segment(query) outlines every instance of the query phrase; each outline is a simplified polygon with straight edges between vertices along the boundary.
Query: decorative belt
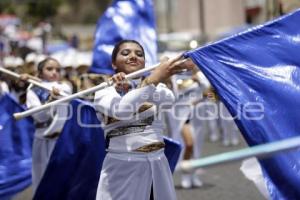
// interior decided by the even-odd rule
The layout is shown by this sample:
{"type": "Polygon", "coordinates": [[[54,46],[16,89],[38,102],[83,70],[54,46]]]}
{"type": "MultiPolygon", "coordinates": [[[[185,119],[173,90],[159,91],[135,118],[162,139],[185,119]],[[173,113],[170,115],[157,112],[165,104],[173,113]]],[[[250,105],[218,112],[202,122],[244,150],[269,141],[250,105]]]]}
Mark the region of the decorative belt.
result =
{"type": "Polygon", "coordinates": [[[51,139],[57,138],[60,134],[60,132],[55,132],[53,133],[52,133],[48,135],[44,136],[44,138],[51,139]]]}
{"type": "Polygon", "coordinates": [[[149,116],[151,117],[146,118],[134,123],[128,125],[123,127],[116,128],[108,132],[106,137],[109,139],[113,137],[125,135],[132,133],[135,133],[142,132],[145,130],[146,126],[151,125],[154,120],[154,116],[149,116]]]}
{"type": "Polygon", "coordinates": [[[134,133],[143,132],[145,130],[146,126],[144,124],[143,126],[139,126],[123,127],[117,128],[112,130],[108,132],[106,137],[109,139],[114,137],[130,134],[130,133],[134,133]]]}
{"type": "Polygon", "coordinates": [[[134,151],[139,152],[149,153],[150,152],[156,151],[165,147],[165,143],[161,142],[158,142],[154,143],[140,147],[134,150],[134,151]]]}

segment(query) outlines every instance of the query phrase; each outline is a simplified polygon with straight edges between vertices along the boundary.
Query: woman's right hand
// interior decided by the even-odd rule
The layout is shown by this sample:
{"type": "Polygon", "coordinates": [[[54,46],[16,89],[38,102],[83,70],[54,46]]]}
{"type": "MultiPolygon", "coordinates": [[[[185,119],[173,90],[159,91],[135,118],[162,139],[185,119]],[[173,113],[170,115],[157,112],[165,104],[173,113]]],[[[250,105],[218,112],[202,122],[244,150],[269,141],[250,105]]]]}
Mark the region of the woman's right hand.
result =
{"type": "Polygon", "coordinates": [[[58,88],[54,87],[52,87],[52,91],[51,89],[49,99],[50,102],[54,100],[57,100],[60,95],[60,90],[58,88]]]}
{"type": "Polygon", "coordinates": [[[129,85],[130,86],[127,79],[125,77],[126,74],[123,72],[119,72],[121,73],[118,73],[112,76],[112,78],[111,78],[115,85],[116,90],[119,92],[123,92],[127,93],[129,89],[129,85]]]}

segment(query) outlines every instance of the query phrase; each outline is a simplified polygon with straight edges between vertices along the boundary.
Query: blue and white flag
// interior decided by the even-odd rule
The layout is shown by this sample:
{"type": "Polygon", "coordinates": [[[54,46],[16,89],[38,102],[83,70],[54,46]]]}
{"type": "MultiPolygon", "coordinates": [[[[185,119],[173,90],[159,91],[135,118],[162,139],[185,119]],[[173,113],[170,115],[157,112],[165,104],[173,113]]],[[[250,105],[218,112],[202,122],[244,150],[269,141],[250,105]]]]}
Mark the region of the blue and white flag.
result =
{"type": "Polygon", "coordinates": [[[52,153],[47,168],[34,196],[34,199],[38,200],[69,199],[75,200],[90,199],[95,199],[98,182],[102,165],[105,155],[105,143],[103,131],[100,127],[100,123],[96,115],[95,109],[86,102],[79,100],[73,100],[71,103],[72,108],[70,111],[71,118],[67,121],[52,153]]]}
{"type": "Polygon", "coordinates": [[[152,0],[114,0],[109,8],[105,12],[102,17],[98,20],[95,34],[92,65],[89,72],[104,74],[113,74],[114,72],[111,65],[111,54],[115,44],[124,39],[132,39],[141,43],[145,51],[146,61],[146,66],[152,65],[157,62],[157,39],[155,25],[155,20],[153,4],[152,0]]]}
{"type": "MultiPolygon", "coordinates": [[[[103,131],[100,126],[100,122],[97,118],[95,110],[89,103],[78,100],[73,100],[71,103],[71,118],[67,121],[54,149],[44,175],[40,183],[34,196],[35,200],[71,199],[74,200],[94,200],[96,197],[97,187],[103,162],[105,155],[105,149],[106,145],[103,131]]],[[[174,171],[176,165],[180,155],[181,150],[181,146],[179,143],[167,138],[165,138],[166,147],[165,152],[169,162],[171,171],[174,171]]]]}
{"type": "MultiPolygon", "coordinates": [[[[186,56],[191,57],[211,82],[222,100],[233,116],[245,139],[250,146],[272,142],[300,135],[300,25],[300,10],[265,24],[253,28],[231,37],[186,53],[186,56]]],[[[283,152],[275,155],[269,158],[260,160],[260,163],[263,169],[271,199],[300,199],[300,151],[296,150],[289,152],[283,152]]]]}
{"type": "Polygon", "coordinates": [[[25,110],[11,97],[7,94],[0,97],[0,112],[1,110],[0,119],[0,199],[5,198],[12,196],[21,191],[27,187],[31,184],[31,170],[32,158],[31,160],[33,135],[35,130],[32,118],[27,118],[17,121],[13,117],[14,112],[20,112],[25,110]]]}

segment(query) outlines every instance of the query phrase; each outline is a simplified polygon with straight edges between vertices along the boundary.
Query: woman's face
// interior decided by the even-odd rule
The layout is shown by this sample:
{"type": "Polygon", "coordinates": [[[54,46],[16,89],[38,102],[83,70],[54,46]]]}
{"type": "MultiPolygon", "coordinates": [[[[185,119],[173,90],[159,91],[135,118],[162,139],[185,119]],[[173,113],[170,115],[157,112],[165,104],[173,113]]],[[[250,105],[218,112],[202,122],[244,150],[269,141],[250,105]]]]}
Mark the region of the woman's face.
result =
{"type": "Polygon", "coordinates": [[[132,43],[125,43],[121,45],[117,54],[116,59],[113,64],[113,68],[118,72],[123,72],[126,74],[132,73],[145,67],[145,59],[144,54],[142,49],[138,44],[132,43]]]}
{"type": "Polygon", "coordinates": [[[55,81],[59,81],[60,79],[60,67],[59,63],[54,60],[48,60],[42,70],[42,76],[41,78],[47,81],[51,81],[49,82],[55,81]]]}

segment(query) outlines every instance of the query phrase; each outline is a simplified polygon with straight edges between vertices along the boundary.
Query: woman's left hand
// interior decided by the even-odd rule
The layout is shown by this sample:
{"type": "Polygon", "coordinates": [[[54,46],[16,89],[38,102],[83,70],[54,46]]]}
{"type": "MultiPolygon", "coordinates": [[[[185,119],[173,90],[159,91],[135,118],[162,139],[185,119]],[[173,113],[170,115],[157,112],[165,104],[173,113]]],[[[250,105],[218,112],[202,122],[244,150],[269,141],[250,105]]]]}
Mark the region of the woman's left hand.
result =
{"type": "Polygon", "coordinates": [[[170,59],[166,57],[162,59],[160,65],[153,71],[149,77],[147,77],[147,83],[152,83],[155,85],[156,85],[160,82],[164,82],[164,81],[168,80],[169,77],[184,70],[189,70],[193,69],[195,65],[194,64],[191,60],[185,60],[182,59],[182,55],[179,56],[175,58],[171,59],[170,59]]]}

